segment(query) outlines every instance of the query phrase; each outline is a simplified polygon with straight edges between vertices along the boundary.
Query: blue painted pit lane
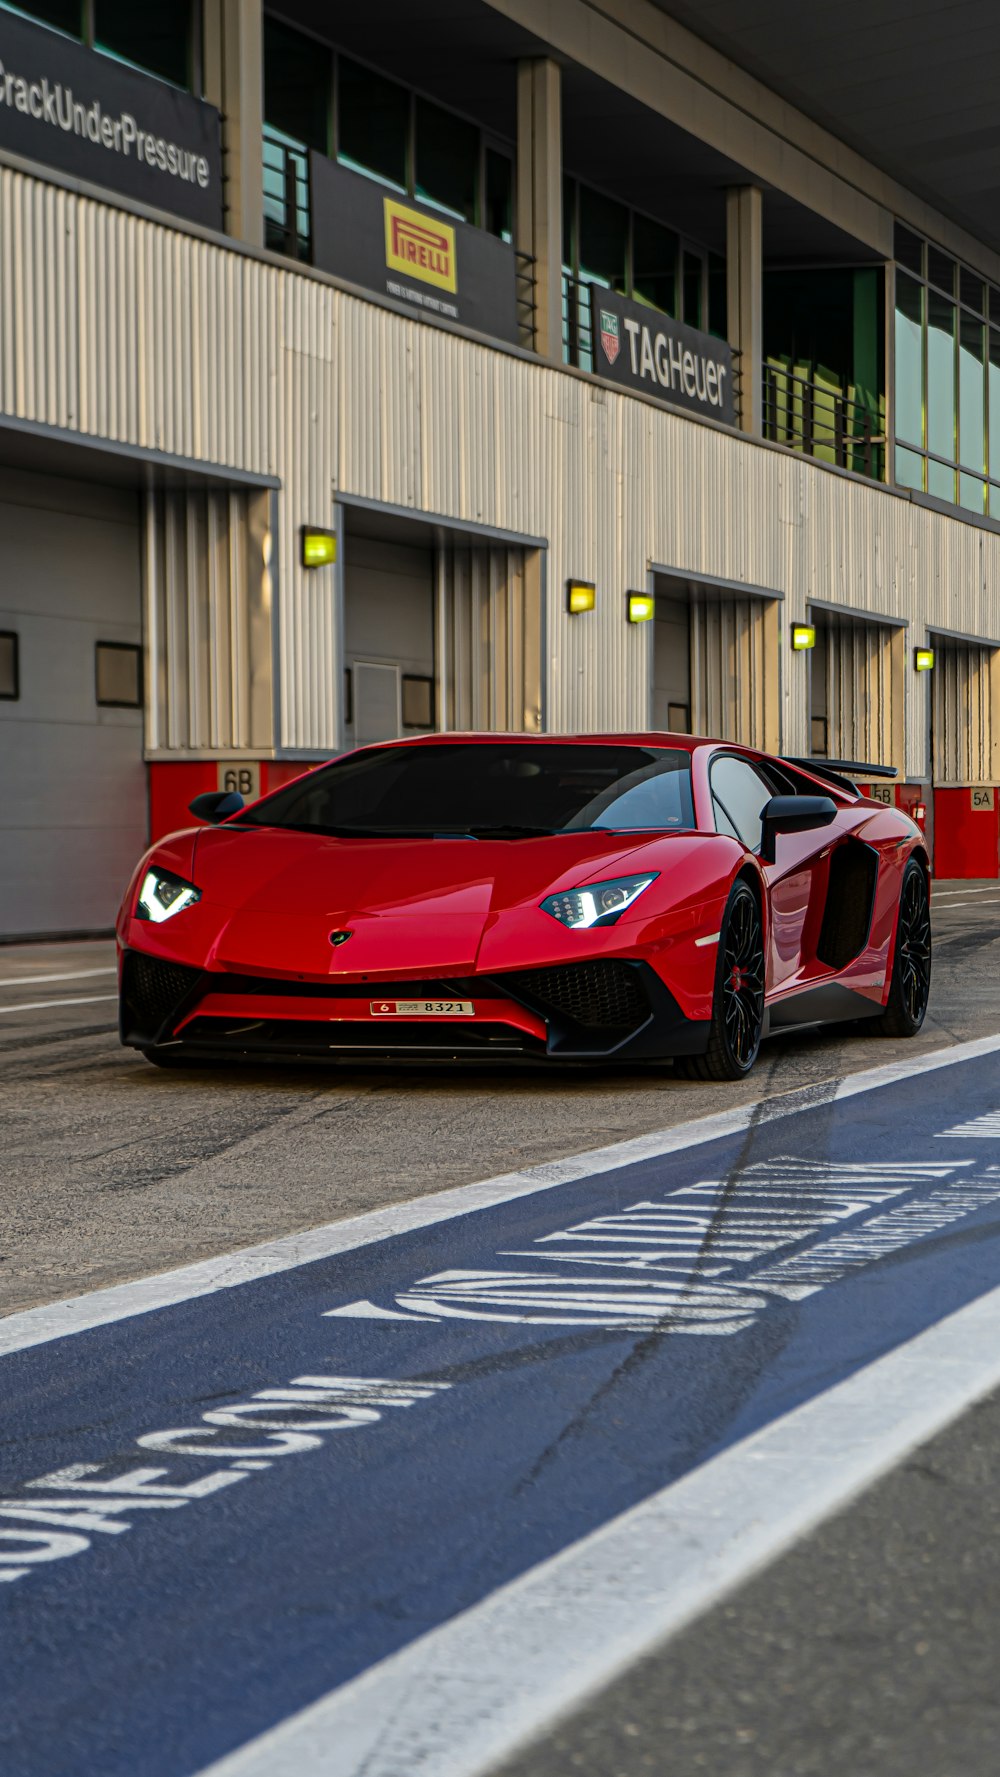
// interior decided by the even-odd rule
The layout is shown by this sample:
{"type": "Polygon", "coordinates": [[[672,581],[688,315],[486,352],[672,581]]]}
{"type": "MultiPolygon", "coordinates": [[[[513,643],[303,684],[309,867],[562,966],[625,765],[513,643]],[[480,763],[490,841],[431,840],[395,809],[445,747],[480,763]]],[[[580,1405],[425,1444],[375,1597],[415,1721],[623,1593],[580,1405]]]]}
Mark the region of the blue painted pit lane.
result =
{"type": "Polygon", "coordinates": [[[0,1587],[6,1708],[0,1721],[0,1768],[6,1776],[186,1777],[349,1678],[997,1284],[1000,1200],[998,1131],[975,1121],[999,1102],[995,1055],[758,1125],[747,1133],[545,1191],[270,1277],[3,1357],[0,1546],[6,1564],[52,1539],[57,1558],[32,1562],[0,1587]],[[614,1331],[607,1324],[625,1287],[633,1304],[614,1331]]]}

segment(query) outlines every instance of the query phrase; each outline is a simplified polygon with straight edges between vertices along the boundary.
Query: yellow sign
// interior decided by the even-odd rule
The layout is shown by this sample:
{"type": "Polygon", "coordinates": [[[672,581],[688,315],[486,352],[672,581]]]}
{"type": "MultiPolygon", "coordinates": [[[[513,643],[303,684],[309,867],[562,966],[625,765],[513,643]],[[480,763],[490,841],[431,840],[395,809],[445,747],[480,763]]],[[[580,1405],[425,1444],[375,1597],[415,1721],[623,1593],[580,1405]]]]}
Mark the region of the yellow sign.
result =
{"type": "Polygon", "coordinates": [[[456,237],[454,228],[389,198],[384,198],[384,213],[387,268],[453,293],[457,293],[456,250],[456,237]]]}

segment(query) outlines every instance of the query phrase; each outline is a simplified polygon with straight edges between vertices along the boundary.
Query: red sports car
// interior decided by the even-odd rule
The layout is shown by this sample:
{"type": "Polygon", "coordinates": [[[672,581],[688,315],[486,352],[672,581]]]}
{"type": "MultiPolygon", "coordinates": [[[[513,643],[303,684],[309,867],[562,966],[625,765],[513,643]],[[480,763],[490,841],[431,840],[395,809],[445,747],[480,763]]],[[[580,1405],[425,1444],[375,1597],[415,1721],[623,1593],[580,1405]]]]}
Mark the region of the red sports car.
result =
{"type": "Polygon", "coordinates": [[[372,746],[347,754],[246,807],[237,794],[205,794],[190,805],[200,824],[159,841],[138,864],[119,913],[121,1038],[161,1066],[205,1059],[305,1060],[521,1059],[578,1062],[672,1061],[696,1078],[738,1078],[750,1071],[768,1029],[868,1017],[889,1036],[912,1036],[924,1020],[930,981],[929,865],[923,832],[902,812],[862,796],[842,766],[772,757],[730,744],[665,734],[553,737],[448,734],[372,746]]]}

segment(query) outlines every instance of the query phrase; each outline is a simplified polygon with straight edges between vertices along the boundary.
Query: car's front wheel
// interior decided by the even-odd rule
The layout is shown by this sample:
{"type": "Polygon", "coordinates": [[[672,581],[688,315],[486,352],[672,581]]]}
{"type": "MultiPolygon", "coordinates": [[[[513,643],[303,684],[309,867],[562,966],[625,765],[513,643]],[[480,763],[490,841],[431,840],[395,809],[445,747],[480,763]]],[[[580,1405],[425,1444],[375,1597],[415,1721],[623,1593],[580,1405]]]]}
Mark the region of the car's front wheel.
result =
{"type": "Polygon", "coordinates": [[[888,1001],[876,1026],[881,1033],[893,1037],[911,1037],[916,1035],[923,1024],[929,997],[931,973],[931,937],[929,896],[925,872],[916,859],[911,858],[905,868],[901,887],[896,939],[888,1001]]]}
{"type": "Polygon", "coordinates": [[[764,1017],[765,961],[762,920],[758,900],[747,883],[740,879],[732,889],[721,926],[712,1017],[708,1046],[704,1055],[679,1058],[674,1067],[686,1078],[721,1080],[741,1079],[750,1072],[759,1051],[764,1017]]]}

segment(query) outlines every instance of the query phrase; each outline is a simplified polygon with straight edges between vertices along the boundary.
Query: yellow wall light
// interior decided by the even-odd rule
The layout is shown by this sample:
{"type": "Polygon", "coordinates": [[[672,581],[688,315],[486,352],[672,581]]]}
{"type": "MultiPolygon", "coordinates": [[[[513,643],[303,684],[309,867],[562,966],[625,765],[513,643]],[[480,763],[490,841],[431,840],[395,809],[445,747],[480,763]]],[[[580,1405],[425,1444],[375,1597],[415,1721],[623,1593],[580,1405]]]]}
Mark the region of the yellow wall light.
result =
{"type": "Polygon", "coordinates": [[[792,625],[791,636],[791,643],[793,651],[806,651],[814,648],[816,643],[816,632],[815,627],[801,624],[792,625]]]}
{"type": "Polygon", "coordinates": [[[916,647],[914,651],[914,667],[917,672],[933,670],[935,658],[933,649],[916,647]]]}
{"type": "Polygon", "coordinates": [[[578,614],[593,610],[596,603],[596,585],[571,580],[567,582],[567,609],[570,614],[578,614]]]}
{"type": "Polygon", "coordinates": [[[629,623],[640,623],[653,619],[655,615],[655,599],[652,595],[630,592],[626,594],[627,606],[627,616],[629,623]]]}
{"type": "Polygon", "coordinates": [[[337,558],[337,539],[334,532],[303,525],[301,533],[302,567],[311,569],[333,564],[337,558]]]}

